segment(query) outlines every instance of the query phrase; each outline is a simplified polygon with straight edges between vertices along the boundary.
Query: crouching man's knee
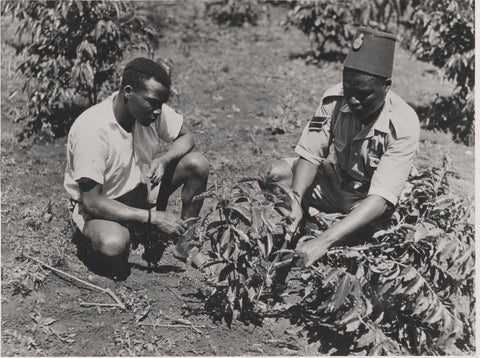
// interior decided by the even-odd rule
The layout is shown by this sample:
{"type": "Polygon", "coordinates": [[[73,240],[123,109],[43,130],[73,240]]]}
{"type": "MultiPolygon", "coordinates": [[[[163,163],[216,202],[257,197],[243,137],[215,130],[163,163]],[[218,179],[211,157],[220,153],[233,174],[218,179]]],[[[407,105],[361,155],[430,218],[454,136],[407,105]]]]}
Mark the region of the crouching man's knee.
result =
{"type": "Polygon", "coordinates": [[[87,239],[89,243],[89,248],[86,259],[86,264],[93,272],[118,280],[124,280],[130,275],[130,267],[128,263],[128,259],[130,247],[130,234],[128,229],[119,223],[105,220],[92,220],[86,222],[84,227],[83,234],[87,239]]]}
{"type": "Polygon", "coordinates": [[[130,247],[130,234],[128,229],[118,223],[101,220],[93,220],[86,223],[84,230],[84,235],[91,240],[92,248],[95,254],[108,258],[114,258],[127,255],[130,247]]]}
{"type": "Polygon", "coordinates": [[[113,257],[124,256],[127,251],[128,253],[130,241],[128,237],[123,237],[108,235],[102,239],[99,243],[97,252],[108,257],[113,257]]]}
{"type": "Polygon", "coordinates": [[[287,161],[283,159],[281,159],[273,163],[266,165],[261,171],[260,175],[266,176],[268,183],[277,183],[287,187],[291,187],[293,175],[292,169],[292,165],[287,161]]]}
{"type": "Polygon", "coordinates": [[[182,166],[186,169],[191,176],[196,178],[203,179],[207,179],[209,174],[209,167],[208,162],[204,155],[198,152],[192,152],[187,154],[182,158],[181,162],[182,166]]]}

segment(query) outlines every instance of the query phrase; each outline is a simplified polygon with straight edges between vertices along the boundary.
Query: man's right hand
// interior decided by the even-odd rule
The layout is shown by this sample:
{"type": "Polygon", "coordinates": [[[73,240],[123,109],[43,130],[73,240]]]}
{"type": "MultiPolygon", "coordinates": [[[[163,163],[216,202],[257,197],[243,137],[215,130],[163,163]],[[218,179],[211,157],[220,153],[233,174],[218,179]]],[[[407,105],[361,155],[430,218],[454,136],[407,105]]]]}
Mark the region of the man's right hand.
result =
{"type": "Polygon", "coordinates": [[[174,214],[156,210],[152,209],[151,212],[151,223],[167,234],[171,234],[180,235],[184,234],[188,227],[186,223],[174,214]]]}
{"type": "Polygon", "coordinates": [[[290,221],[290,225],[288,230],[286,239],[289,241],[294,235],[297,230],[300,223],[303,217],[303,210],[300,201],[300,199],[295,193],[292,199],[292,206],[288,218],[290,221]]]}

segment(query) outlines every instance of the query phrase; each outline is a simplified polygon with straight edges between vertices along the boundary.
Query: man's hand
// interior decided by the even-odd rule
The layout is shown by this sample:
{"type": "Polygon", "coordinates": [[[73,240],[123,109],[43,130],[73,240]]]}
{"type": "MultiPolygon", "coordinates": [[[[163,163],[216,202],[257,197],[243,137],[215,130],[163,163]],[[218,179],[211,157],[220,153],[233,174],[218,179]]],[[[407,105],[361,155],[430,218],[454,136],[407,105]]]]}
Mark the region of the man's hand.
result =
{"type": "Polygon", "coordinates": [[[161,211],[157,211],[152,209],[151,212],[151,223],[167,234],[171,234],[180,235],[184,234],[188,227],[186,223],[175,215],[174,214],[161,211]]]}
{"type": "Polygon", "coordinates": [[[150,181],[153,186],[157,185],[161,180],[165,172],[166,166],[167,164],[165,160],[161,157],[154,159],[151,163],[149,167],[147,177],[150,181]]]}
{"type": "Polygon", "coordinates": [[[288,216],[288,218],[290,222],[290,226],[289,226],[286,239],[289,240],[291,239],[297,230],[300,223],[303,217],[303,210],[300,201],[300,199],[297,194],[294,194],[292,198],[292,207],[290,212],[288,216]]]}
{"type": "Polygon", "coordinates": [[[296,249],[294,256],[296,257],[295,263],[299,266],[308,267],[321,258],[326,254],[328,250],[331,245],[327,239],[323,235],[316,238],[308,241],[304,243],[296,249]]]}

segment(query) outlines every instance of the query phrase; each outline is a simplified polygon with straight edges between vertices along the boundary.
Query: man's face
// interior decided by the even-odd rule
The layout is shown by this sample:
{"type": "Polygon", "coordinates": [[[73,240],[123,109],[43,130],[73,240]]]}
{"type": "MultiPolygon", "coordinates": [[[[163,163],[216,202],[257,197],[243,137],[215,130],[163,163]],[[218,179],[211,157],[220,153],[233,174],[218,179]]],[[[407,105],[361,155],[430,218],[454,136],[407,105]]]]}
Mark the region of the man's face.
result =
{"type": "Polygon", "coordinates": [[[130,85],[125,87],[125,94],[129,100],[127,105],[131,114],[141,125],[146,126],[150,125],[153,122],[161,115],[161,111],[162,105],[168,101],[170,93],[170,90],[154,79],[150,78],[144,82],[144,88],[133,89],[130,85]]]}
{"type": "Polygon", "coordinates": [[[346,98],[349,108],[358,119],[366,119],[378,110],[383,104],[391,82],[390,78],[383,79],[368,75],[368,74],[351,69],[345,68],[343,72],[343,81],[344,97],[346,98]]]}

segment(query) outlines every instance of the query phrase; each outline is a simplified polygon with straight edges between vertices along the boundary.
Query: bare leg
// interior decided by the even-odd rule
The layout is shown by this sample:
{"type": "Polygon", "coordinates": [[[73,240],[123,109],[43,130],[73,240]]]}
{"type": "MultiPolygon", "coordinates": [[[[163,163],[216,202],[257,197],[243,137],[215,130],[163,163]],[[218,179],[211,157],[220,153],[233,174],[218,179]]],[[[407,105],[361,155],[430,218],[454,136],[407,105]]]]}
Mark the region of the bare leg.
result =
{"type": "Polygon", "coordinates": [[[182,200],[182,211],[181,215],[182,219],[198,216],[203,204],[202,200],[192,202],[193,197],[205,191],[208,179],[208,163],[205,157],[201,153],[194,152],[187,154],[177,162],[171,163],[167,167],[164,177],[162,179],[156,204],[156,210],[165,211],[168,203],[169,196],[178,188],[183,184],[181,196],[182,200]]]}
{"type": "Polygon", "coordinates": [[[89,241],[90,251],[90,257],[92,269],[100,274],[106,275],[115,279],[124,279],[129,275],[128,257],[130,245],[130,234],[128,229],[124,226],[116,222],[98,219],[94,219],[86,222],[84,227],[83,234],[89,241]]]}
{"type": "Polygon", "coordinates": [[[290,165],[285,159],[281,159],[276,162],[266,167],[263,172],[266,172],[268,176],[272,181],[287,187],[291,187],[293,178],[293,169],[294,165],[290,165]]]}
{"type": "MultiPolygon", "coordinates": [[[[193,152],[186,155],[178,161],[169,165],[162,180],[156,205],[157,210],[165,211],[168,203],[169,196],[179,187],[183,185],[181,194],[182,206],[181,218],[185,219],[198,216],[203,204],[203,200],[193,201],[193,198],[206,190],[209,172],[207,160],[201,153],[193,152]]],[[[194,246],[192,242],[193,237],[186,236],[182,236],[178,241],[174,251],[177,258],[186,258],[190,249],[194,246]]],[[[193,262],[194,266],[200,266],[202,263],[199,256],[197,262],[193,262]]]]}
{"type": "MultiPolygon", "coordinates": [[[[281,185],[288,188],[291,188],[293,179],[293,169],[295,164],[292,165],[283,159],[281,159],[276,162],[266,167],[263,171],[267,176],[269,178],[269,182],[273,182],[281,185]]],[[[269,187],[271,188],[261,188],[270,191],[276,195],[280,195],[281,193],[279,188],[274,186],[269,187]]],[[[277,210],[283,215],[289,215],[289,210],[284,207],[278,207],[277,210]]]]}

